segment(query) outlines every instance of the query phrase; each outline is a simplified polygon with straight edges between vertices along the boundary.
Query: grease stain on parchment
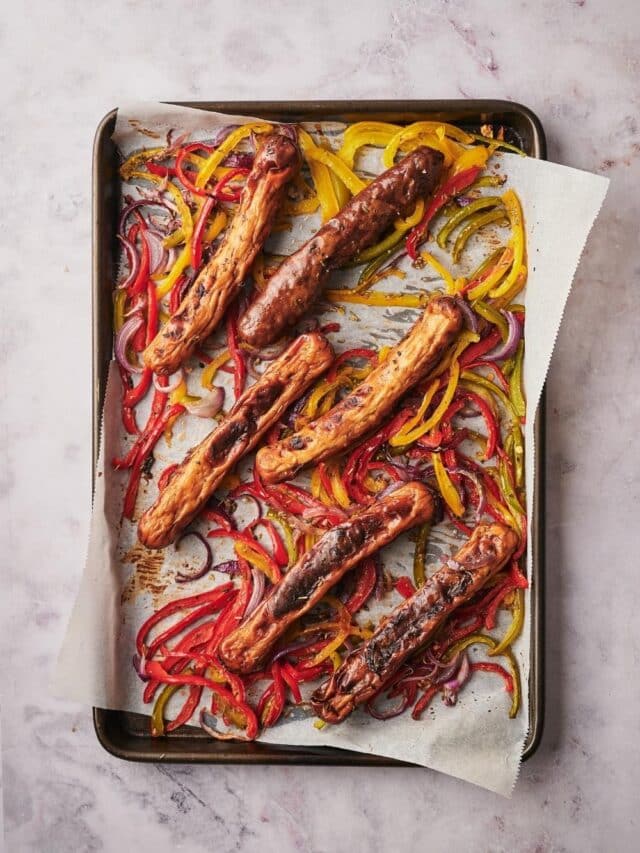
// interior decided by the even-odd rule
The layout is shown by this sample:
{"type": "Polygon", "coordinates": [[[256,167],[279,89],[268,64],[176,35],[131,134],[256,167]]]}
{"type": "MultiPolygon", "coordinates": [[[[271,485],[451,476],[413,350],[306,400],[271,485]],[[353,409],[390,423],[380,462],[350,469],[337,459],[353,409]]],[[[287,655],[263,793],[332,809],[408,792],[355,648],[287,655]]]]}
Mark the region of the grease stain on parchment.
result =
{"type": "Polygon", "coordinates": [[[170,582],[170,577],[163,573],[164,555],[163,551],[150,551],[137,542],[133,547],[122,556],[122,562],[134,565],[134,572],[124,587],[121,597],[122,604],[132,600],[141,594],[151,594],[155,606],[165,592],[170,582]]]}

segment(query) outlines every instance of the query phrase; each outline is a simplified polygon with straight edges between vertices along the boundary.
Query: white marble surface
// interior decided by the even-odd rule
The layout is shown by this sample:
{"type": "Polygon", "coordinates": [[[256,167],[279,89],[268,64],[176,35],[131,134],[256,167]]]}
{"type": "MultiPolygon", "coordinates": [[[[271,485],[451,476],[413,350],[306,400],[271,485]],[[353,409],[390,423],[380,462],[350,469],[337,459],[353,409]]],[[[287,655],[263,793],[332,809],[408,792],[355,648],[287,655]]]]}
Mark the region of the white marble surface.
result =
{"type": "Polygon", "coordinates": [[[640,492],[634,429],[640,417],[637,318],[640,307],[640,261],[638,246],[640,155],[640,14],[636,0],[520,3],[484,2],[241,2],[41,2],[13,4],[0,29],[1,100],[0,153],[5,176],[0,218],[1,302],[0,549],[4,577],[0,655],[4,810],[7,851],[284,851],[435,850],[494,851],[637,850],[640,771],[638,586],[635,550],[640,492]],[[578,272],[549,378],[547,729],[538,754],[525,766],[511,802],[429,771],[292,768],[206,768],[128,765],[110,757],[97,745],[87,710],[50,699],[46,686],[81,573],[88,523],[90,463],[90,178],[92,130],[107,109],[130,99],[501,97],[526,102],[546,125],[551,159],[609,175],[611,190],[578,272]]]}

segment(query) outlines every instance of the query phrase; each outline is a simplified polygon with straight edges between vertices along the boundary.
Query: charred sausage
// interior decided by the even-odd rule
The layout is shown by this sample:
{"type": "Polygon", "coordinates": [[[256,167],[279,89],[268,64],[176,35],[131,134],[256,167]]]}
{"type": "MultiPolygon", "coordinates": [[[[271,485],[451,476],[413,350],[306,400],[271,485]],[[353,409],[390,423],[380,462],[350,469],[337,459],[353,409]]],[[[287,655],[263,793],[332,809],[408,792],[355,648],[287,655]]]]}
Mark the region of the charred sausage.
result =
{"type": "Polygon", "coordinates": [[[311,700],[314,711],[326,722],[338,723],[345,719],[354,709],[375,695],[408,657],[429,642],[437,629],[452,612],[467,600],[504,566],[516,548],[518,540],[514,531],[502,524],[484,524],[477,527],[466,544],[411,597],[394,609],[380,624],[371,638],[347,657],[335,673],[315,691],[311,700]]]}
{"type": "Polygon", "coordinates": [[[297,147],[289,137],[276,133],[268,135],[259,149],[241,197],[240,205],[218,249],[202,270],[174,314],[158,333],[143,353],[144,363],[158,374],[170,374],[177,370],[202,340],[212,333],[222,318],[227,307],[237,293],[271,229],[278,209],[284,197],[287,182],[297,173],[300,165],[300,155],[297,147]]]}
{"type": "Polygon", "coordinates": [[[272,590],[270,596],[264,600],[243,624],[229,634],[221,643],[219,654],[224,663],[235,671],[247,673],[260,668],[278,639],[282,636],[291,623],[310,610],[345,573],[359,562],[396,538],[400,533],[417,524],[424,523],[433,517],[434,503],[429,489],[421,483],[412,482],[403,485],[324,534],[272,590]]]}
{"type": "Polygon", "coordinates": [[[333,357],[332,347],[320,333],[309,333],[298,338],[273,362],[256,383],[244,392],[224,419],[201,443],[190,452],[172,475],[164,490],[160,492],[155,502],[141,517],[138,528],[139,540],[149,548],[161,548],[175,541],[179,533],[198,513],[225,475],[241,458],[255,446],[267,429],[277,422],[285,411],[330,364],[333,357]]]}
{"type": "Polygon", "coordinates": [[[318,461],[340,452],[378,425],[393,408],[400,397],[431,370],[438,362],[461,327],[462,316],[459,308],[450,297],[439,297],[429,303],[420,318],[402,341],[393,348],[383,363],[373,370],[357,388],[328,412],[290,436],[258,452],[256,464],[261,477],[268,483],[278,482],[294,475],[297,470],[312,461],[318,461]]]}
{"type": "Polygon", "coordinates": [[[444,158],[440,152],[426,147],[419,147],[402,159],[399,163],[380,175],[348,202],[342,210],[319,230],[316,235],[282,263],[241,319],[239,325],[239,337],[254,346],[263,346],[273,341],[298,320],[316,299],[330,271],[343,265],[364,249],[372,245],[397,217],[410,214],[418,200],[431,194],[438,182],[444,158]]]}

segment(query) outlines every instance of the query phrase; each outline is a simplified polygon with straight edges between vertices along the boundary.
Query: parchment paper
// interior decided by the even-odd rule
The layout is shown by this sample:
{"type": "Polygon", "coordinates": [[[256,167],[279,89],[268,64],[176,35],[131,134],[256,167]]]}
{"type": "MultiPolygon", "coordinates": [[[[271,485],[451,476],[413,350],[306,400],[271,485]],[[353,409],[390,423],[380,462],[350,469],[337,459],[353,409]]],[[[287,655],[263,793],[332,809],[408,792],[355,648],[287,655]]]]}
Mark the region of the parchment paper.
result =
{"type": "MultiPolygon", "coordinates": [[[[53,691],[60,696],[100,707],[150,713],[142,701],[142,686],[131,665],[136,630],[151,611],[175,597],[205,590],[223,578],[210,576],[185,587],[174,582],[175,570],[198,555],[184,544],[179,553],[173,548],[149,553],[137,543],[135,524],[120,519],[126,474],[112,471],[110,460],[130,446],[119,423],[120,380],[113,365],[108,380],[86,568],[54,676],[53,691]]],[[[522,707],[516,720],[508,720],[509,697],[491,674],[477,673],[452,709],[437,701],[418,723],[407,714],[381,723],[358,711],[340,726],[315,729],[311,715],[297,711],[260,737],[265,742],[293,745],[328,745],[388,756],[445,772],[508,796],[516,780],[528,726],[528,687],[530,639],[529,595],[527,591],[525,628],[514,649],[522,671],[522,707]]],[[[505,187],[514,187],[521,198],[526,222],[529,269],[528,285],[522,297],[527,310],[524,382],[529,409],[525,431],[527,500],[534,492],[534,417],[570,287],[585,241],[606,194],[607,178],[511,154],[497,156],[494,170],[509,177],[505,187]]],[[[119,110],[114,139],[124,156],[140,148],[162,145],[169,130],[205,140],[226,124],[242,124],[250,119],[153,104],[131,104],[119,110]]],[[[322,322],[340,322],[340,331],[330,336],[337,352],[356,346],[379,346],[396,342],[417,316],[416,310],[321,303],[313,314],[322,322]]],[[[156,449],[152,481],[141,486],[135,518],[154,500],[159,473],[169,464],[182,459],[186,451],[213,428],[210,421],[184,416],[176,426],[170,447],[162,439],[156,449]]],[[[287,255],[312,234],[321,222],[318,215],[295,218],[292,230],[273,234],[266,251],[287,255]]],[[[431,269],[412,269],[404,260],[405,279],[388,278],[375,287],[382,290],[443,289],[443,285],[431,269]]],[[[432,572],[461,544],[457,533],[440,524],[430,537],[428,571],[432,572]]],[[[385,568],[395,575],[411,573],[412,542],[405,535],[382,552],[385,568]]],[[[488,250],[506,239],[507,232],[498,230],[474,240],[462,273],[468,272],[488,250]]],[[[363,620],[375,621],[401,599],[393,592],[371,605],[363,620]]],[[[366,173],[381,172],[380,152],[366,149],[356,165],[366,173]]],[[[327,124],[306,126],[311,133],[323,133],[337,148],[342,126],[327,124]]],[[[334,274],[329,287],[349,286],[357,276],[358,270],[334,274]]],[[[196,395],[200,388],[198,362],[191,362],[188,373],[188,387],[196,395]]],[[[216,546],[214,564],[232,556],[230,543],[216,546]]],[[[234,403],[229,379],[221,383],[219,373],[216,382],[226,387],[225,411],[234,403]]],[[[449,268],[452,259],[429,244],[429,249],[449,268]]],[[[207,346],[211,350],[225,341],[221,332],[207,346]]],[[[502,633],[510,619],[503,613],[497,632],[502,633]]],[[[140,423],[147,412],[141,407],[140,423]]]]}

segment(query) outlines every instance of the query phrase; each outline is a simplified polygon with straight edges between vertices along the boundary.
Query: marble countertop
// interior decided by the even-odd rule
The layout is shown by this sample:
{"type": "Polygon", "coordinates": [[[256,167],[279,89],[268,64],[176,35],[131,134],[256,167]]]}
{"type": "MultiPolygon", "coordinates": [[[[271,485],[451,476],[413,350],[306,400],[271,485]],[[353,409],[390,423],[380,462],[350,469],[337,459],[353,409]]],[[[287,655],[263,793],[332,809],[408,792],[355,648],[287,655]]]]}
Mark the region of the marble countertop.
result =
{"type": "Polygon", "coordinates": [[[269,851],[450,850],[481,851],[637,850],[637,793],[640,783],[638,590],[635,554],[640,487],[631,431],[640,419],[637,318],[640,310],[639,198],[640,160],[640,17],[635,0],[521,3],[471,2],[335,2],[129,3],[60,3],[13,4],[0,29],[2,79],[0,149],[5,176],[0,232],[2,265],[0,531],[4,581],[0,651],[2,782],[7,851],[269,851]],[[543,745],[524,767],[511,801],[432,772],[407,769],[146,766],[124,763],[104,753],[95,739],[88,710],[51,699],[46,687],[79,582],[87,536],[90,477],[90,381],[91,145],[94,128],[107,110],[131,98],[168,100],[326,98],[400,98],[501,97],[527,103],[540,117],[547,131],[550,159],[610,176],[610,191],[579,268],[548,381],[548,449],[547,716],[543,745]]]}

